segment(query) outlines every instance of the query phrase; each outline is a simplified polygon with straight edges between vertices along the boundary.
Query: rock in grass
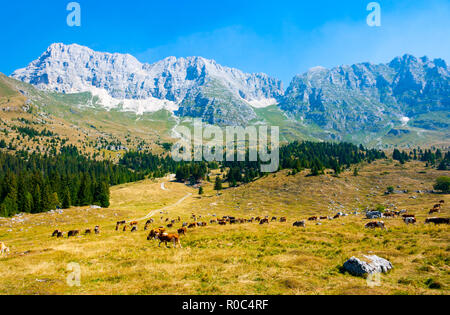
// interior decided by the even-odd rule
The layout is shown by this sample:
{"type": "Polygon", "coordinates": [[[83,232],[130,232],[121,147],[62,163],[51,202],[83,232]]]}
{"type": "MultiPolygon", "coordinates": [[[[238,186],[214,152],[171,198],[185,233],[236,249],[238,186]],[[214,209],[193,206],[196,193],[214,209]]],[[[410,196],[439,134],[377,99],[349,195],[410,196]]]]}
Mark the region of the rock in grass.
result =
{"type": "Polygon", "coordinates": [[[355,276],[359,276],[363,277],[369,274],[380,273],[386,273],[393,268],[392,264],[387,260],[382,258],[375,255],[369,256],[363,256],[366,260],[362,260],[355,257],[350,258],[349,260],[345,262],[343,266],[346,271],[355,276]]]}

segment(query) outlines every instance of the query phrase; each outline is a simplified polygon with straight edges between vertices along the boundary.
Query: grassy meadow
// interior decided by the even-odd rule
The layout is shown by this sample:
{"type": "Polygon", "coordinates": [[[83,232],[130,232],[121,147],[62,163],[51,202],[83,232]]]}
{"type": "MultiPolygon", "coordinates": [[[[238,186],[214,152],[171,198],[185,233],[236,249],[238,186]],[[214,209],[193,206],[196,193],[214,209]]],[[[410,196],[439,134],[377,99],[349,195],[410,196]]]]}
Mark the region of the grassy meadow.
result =
{"type": "MultiPolygon", "coordinates": [[[[74,208],[58,212],[24,216],[11,219],[0,219],[0,239],[11,248],[9,256],[0,259],[0,294],[449,294],[450,276],[449,258],[450,248],[450,226],[423,225],[429,209],[439,200],[446,200],[439,217],[450,217],[450,196],[415,192],[432,189],[435,178],[449,173],[426,168],[423,163],[413,162],[402,165],[386,160],[360,166],[359,177],[349,170],[337,177],[326,175],[307,178],[308,171],[290,177],[287,171],[269,175],[253,183],[236,188],[226,188],[218,195],[214,192],[212,183],[204,182],[205,194],[199,197],[198,190],[180,183],[170,182],[168,178],[157,181],[144,181],[111,188],[111,205],[109,209],[74,208]],[[121,220],[140,220],[152,213],[155,220],[153,227],[163,225],[166,218],[176,219],[180,215],[183,222],[192,222],[192,213],[202,216],[209,226],[189,230],[187,235],[181,239],[183,249],[159,248],[157,241],[147,241],[142,220],[136,233],[115,231],[115,222],[121,220]],[[369,287],[365,279],[354,277],[341,271],[341,266],[349,257],[374,254],[391,261],[395,269],[381,277],[381,286],[369,287]],[[366,221],[361,211],[367,207],[372,208],[378,205],[407,210],[418,217],[417,225],[406,226],[400,218],[384,219],[388,231],[363,229],[366,221]],[[230,215],[246,218],[261,216],[287,216],[288,223],[272,223],[262,226],[255,223],[221,226],[208,224],[214,216],[230,215]],[[53,230],[92,229],[96,224],[101,226],[101,234],[67,239],[56,239],[51,237],[53,230]],[[331,216],[338,212],[350,213],[348,217],[322,222],[321,226],[308,221],[305,229],[292,227],[293,222],[306,219],[312,215],[331,216]],[[68,274],[67,265],[72,262],[78,263],[81,268],[81,286],[70,287],[66,281],[68,274]],[[385,196],[384,192],[389,185],[410,192],[385,196]]],[[[178,224],[170,231],[174,231],[182,224],[178,224]]]]}

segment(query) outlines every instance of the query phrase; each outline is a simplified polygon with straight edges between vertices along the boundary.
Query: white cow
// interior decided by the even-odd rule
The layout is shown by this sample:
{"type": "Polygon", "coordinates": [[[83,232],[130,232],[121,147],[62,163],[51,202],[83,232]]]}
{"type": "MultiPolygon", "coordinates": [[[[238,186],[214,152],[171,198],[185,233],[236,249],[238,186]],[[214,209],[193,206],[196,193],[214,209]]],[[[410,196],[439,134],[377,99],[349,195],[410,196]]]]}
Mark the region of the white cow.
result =
{"type": "Polygon", "coordinates": [[[8,254],[10,251],[8,247],[6,247],[6,245],[2,242],[0,242],[0,253],[2,257],[6,254],[8,254]]]}

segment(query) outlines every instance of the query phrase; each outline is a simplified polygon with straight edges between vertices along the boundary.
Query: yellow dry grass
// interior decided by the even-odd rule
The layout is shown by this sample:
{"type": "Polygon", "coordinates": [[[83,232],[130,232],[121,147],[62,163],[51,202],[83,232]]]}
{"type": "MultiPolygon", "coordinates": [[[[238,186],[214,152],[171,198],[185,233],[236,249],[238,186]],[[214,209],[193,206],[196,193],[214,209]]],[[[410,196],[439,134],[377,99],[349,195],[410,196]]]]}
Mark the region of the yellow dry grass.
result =
{"type": "Polygon", "coordinates": [[[21,218],[0,220],[0,240],[11,246],[11,255],[0,259],[0,294],[448,294],[450,281],[449,271],[450,231],[448,226],[423,225],[430,207],[443,198],[446,203],[439,216],[449,217],[449,196],[414,192],[418,190],[429,190],[437,176],[450,173],[425,168],[423,164],[414,162],[402,166],[390,161],[380,161],[369,165],[363,165],[357,178],[349,170],[338,178],[327,175],[316,177],[305,177],[305,173],[289,177],[285,171],[270,175],[251,184],[223,191],[219,196],[214,193],[212,183],[205,183],[205,194],[201,198],[195,189],[166,180],[140,182],[111,188],[111,209],[73,208],[62,213],[27,215],[21,218]],[[246,224],[220,227],[216,225],[189,230],[188,235],[182,238],[183,249],[159,248],[156,241],[147,241],[142,222],[137,233],[114,231],[115,221],[145,218],[150,212],[155,220],[154,227],[164,224],[165,219],[182,217],[182,221],[191,222],[190,214],[202,215],[202,220],[209,222],[213,214],[218,216],[231,215],[248,218],[261,215],[286,216],[288,223],[272,223],[268,225],[246,224]],[[309,222],[305,230],[292,227],[294,221],[304,219],[311,215],[331,215],[340,211],[352,214],[354,210],[378,205],[392,205],[417,215],[419,222],[414,226],[407,226],[399,219],[385,219],[388,231],[364,230],[365,220],[361,214],[323,222],[321,226],[309,222]],[[389,259],[395,268],[381,278],[381,286],[370,288],[365,280],[341,272],[340,268],[347,258],[371,253],[389,259]],[[71,239],[56,239],[49,237],[55,228],[65,230],[93,228],[97,223],[102,229],[101,235],[83,236],[71,239]],[[69,275],[67,264],[77,262],[81,268],[81,286],[69,287],[65,279],[69,275]],[[392,186],[410,190],[407,194],[384,195],[385,187],[392,186]],[[165,182],[165,191],[160,185],[165,182]]]}

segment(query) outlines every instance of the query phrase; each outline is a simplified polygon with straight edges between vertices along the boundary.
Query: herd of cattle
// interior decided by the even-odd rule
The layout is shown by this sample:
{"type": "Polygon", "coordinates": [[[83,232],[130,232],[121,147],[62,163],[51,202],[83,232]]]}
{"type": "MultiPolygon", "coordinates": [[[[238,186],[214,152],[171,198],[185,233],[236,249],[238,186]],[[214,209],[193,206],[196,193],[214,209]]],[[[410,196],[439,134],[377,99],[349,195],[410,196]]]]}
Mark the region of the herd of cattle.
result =
{"type": "MultiPolygon", "coordinates": [[[[72,230],[67,232],[67,238],[79,236],[80,234],[80,230],[72,230]]],[[[56,230],[52,233],[52,237],[61,238],[65,237],[64,236],[64,232],[60,230],[56,230]]],[[[94,231],[95,234],[100,234],[100,228],[99,226],[95,226],[94,231]]],[[[92,230],[90,229],[86,229],[84,233],[84,235],[88,235],[92,234],[92,230]]]]}
{"type": "MultiPolygon", "coordinates": [[[[181,217],[172,220],[161,217],[161,221],[167,225],[150,230],[147,240],[159,240],[159,247],[163,242],[166,246],[172,242],[175,249],[177,245],[181,248],[180,236],[185,236],[189,229],[193,229],[199,227],[206,227],[209,223],[201,221],[202,217],[192,214],[192,223],[183,222],[176,233],[170,233],[166,230],[172,228],[178,223],[181,223],[181,217]]],[[[210,225],[217,224],[221,226],[256,222],[260,225],[268,224],[274,222],[287,223],[287,217],[253,217],[249,219],[238,218],[230,216],[226,216],[219,218],[213,215],[214,218],[209,221],[210,225]]],[[[416,224],[417,220],[415,215],[406,213],[406,210],[396,211],[387,210],[383,213],[375,211],[367,212],[366,215],[368,219],[379,218],[392,218],[401,217],[406,224],[416,224]]],[[[313,216],[305,220],[293,222],[293,226],[306,228],[307,222],[315,222],[319,225],[321,220],[335,220],[348,215],[343,213],[339,213],[332,217],[326,216],[313,216]]],[[[123,221],[117,221],[115,230],[137,232],[139,223],[136,221],[129,222],[123,221]]],[[[433,223],[436,224],[450,224],[450,218],[431,217],[425,220],[425,224],[433,223]]],[[[365,224],[365,228],[372,229],[380,228],[386,230],[386,224],[382,221],[372,221],[365,224]]],[[[429,214],[439,213],[445,203],[442,199],[439,203],[434,205],[429,214]]],[[[100,234],[100,226],[95,226],[94,230],[88,229],[84,230],[84,235],[89,235],[95,233],[96,235],[100,234]]],[[[0,242],[0,251],[1,257],[9,253],[9,249],[4,243],[0,242]]],[[[67,232],[67,238],[80,236],[80,230],[71,230],[67,232]]],[[[65,234],[62,230],[56,230],[52,233],[52,237],[63,238],[65,234]]],[[[150,218],[145,224],[144,231],[148,231],[155,220],[150,218]]]]}

